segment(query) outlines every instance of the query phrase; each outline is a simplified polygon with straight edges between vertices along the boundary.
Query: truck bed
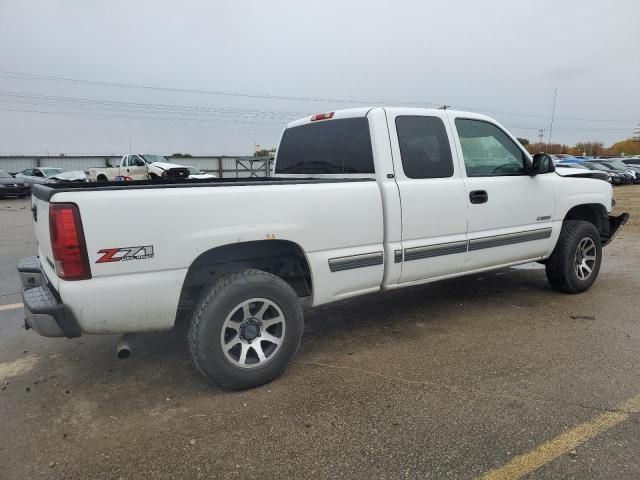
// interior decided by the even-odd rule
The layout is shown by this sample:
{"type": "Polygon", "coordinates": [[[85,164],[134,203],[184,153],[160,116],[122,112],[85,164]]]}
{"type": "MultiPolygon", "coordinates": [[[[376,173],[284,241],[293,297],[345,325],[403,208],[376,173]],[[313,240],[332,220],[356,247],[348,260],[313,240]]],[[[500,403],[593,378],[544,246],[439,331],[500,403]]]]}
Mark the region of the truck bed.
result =
{"type": "Polygon", "coordinates": [[[226,178],[204,179],[179,179],[157,180],[131,181],[87,182],[60,182],[43,185],[39,184],[33,186],[32,193],[35,197],[48,202],[56,193],[79,191],[87,192],[92,191],[126,190],[147,189],[185,188],[208,187],[241,186],[257,186],[332,183],[365,182],[374,182],[375,178],[318,178],[266,177],[257,177],[253,178],[226,178]]]}

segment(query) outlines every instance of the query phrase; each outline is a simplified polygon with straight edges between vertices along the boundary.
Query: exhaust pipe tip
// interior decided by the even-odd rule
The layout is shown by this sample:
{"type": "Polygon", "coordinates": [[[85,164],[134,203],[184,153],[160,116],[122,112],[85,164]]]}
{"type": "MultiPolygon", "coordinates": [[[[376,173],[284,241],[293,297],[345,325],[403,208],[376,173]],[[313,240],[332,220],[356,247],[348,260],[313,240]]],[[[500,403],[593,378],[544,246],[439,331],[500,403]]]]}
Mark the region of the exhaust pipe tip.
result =
{"type": "Polygon", "coordinates": [[[122,360],[128,359],[131,355],[131,349],[129,341],[129,335],[124,335],[119,338],[116,349],[116,353],[117,359],[122,360]]]}
{"type": "Polygon", "coordinates": [[[117,357],[119,360],[123,360],[128,359],[131,355],[131,351],[127,348],[122,348],[117,350],[117,357]]]}

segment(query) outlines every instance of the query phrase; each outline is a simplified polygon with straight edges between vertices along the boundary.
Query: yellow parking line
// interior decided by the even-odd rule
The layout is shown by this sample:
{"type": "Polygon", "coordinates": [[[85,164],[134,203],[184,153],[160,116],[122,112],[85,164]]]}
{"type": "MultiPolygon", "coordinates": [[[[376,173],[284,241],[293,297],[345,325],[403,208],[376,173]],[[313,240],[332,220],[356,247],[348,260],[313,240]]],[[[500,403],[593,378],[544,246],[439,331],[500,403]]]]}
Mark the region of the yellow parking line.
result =
{"type": "Polygon", "coordinates": [[[499,468],[490,471],[479,478],[482,480],[504,480],[517,479],[530,473],[573,449],[581,444],[628,419],[632,414],[640,413],[640,395],[637,395],[616,410],[605,412],[592,419],[573,428],[542,444],[530,452],[514,457],[510,462],[499,468]]]}
{"type": "Polygon", "coordinates": [[[15,303],[17,304],[0,305],[0,311],[16,309],[22,308],[24,304],[20,303],[15,303]]]}

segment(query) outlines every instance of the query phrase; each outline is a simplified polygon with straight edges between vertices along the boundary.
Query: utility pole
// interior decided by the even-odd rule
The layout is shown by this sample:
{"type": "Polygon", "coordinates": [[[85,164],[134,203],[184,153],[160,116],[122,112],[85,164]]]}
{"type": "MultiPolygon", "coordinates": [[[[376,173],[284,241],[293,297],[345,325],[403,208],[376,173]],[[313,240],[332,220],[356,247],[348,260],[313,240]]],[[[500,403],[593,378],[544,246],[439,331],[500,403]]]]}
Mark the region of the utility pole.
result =
{"type": "Polygon", "coordinates": [[[640,142],[640,122],[638,125],[638,128],[635,128],[633,132],[633,141],[636,142],[640,142]]]}
{"type": "Polygon", "coordinates": [[[130,138],[129,140],[129,152],[131,155],[132,151],[132,142],[130,138]]]}
{"type": "Polygon", "coordinates": [[[545,129],[544,128],[540,128],[538,131],[539,143],[541,149],[542,147],[542,143],[545,131],[545,129]]]}
{"type": "Polygon", "coordinates": [[[549,148],[551,145],[552,133],[556,106],[557,94],[558,89],[556,88],[555,87],[553,106],[551,119],[550,126],[549,139],[548,144],[549,142],[549,148]]]}

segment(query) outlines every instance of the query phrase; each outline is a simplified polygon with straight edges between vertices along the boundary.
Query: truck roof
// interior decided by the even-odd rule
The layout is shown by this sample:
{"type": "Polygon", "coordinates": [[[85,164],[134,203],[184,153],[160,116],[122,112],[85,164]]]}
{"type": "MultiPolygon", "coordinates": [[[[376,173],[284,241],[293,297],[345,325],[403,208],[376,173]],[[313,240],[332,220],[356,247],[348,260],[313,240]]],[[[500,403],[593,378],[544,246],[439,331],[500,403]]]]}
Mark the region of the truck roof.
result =
{"type": "MultiPolygon", "coordinates": [[[[289,128],[311,123],[313,118],[318,115],[331,115],[330,119],[366,117],[371,110],[377,108],[381,108],[390,113],[408,115],[415,115],[442,114],[443,110],[430,108],[404,107],[372,106],[370,107],[364,107],[336,110],[332,112],[320,113],[295,120],[287,124],[286,128],[289,128]]],[[[496,121],[489,117],[481,114],[465,111],[455,110],[449,109],[448,112],[457,116],[462,116],[469,118],[496,121]]]]}

